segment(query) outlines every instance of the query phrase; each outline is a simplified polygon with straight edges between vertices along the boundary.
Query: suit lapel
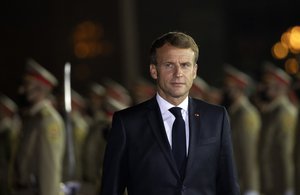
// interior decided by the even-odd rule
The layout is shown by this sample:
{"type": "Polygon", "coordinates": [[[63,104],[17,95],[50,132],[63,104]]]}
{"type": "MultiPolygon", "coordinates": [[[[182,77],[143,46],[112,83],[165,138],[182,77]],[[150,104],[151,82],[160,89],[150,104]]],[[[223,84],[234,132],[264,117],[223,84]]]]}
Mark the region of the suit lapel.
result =
{"type": "Polygon", "coordinates": [[[158,104],[155,97],[150,100],[149,109],[148,120],[151,128],[162,151],[168,162],[173,170],[177,176],[178,177],[180,177],[180,175],[173,157],[171,149],[165,130],[162,117],[160,111],[158,104]]]}
{"type": "Polygon", "coordinates": [[[198,138],[201,131],[201,116],[200,109],[197,108],[197,104],[194,103],[192,98],[189,98],[189,103],[188,107],[189,111],[189,130],[190,134],[189,145],[188,159],[187,160],[186,172],[185,176],[188,176],[189,172],[191,169],[195,152],[196,148],[197,138],[197,136],[198,138]]]}

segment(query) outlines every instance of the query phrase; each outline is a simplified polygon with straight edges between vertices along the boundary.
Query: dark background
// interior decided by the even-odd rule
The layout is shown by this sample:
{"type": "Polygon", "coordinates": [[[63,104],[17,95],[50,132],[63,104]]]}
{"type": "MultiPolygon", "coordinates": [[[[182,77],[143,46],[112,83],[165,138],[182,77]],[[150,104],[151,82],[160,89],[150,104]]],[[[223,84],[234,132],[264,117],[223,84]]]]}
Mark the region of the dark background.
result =
{"type": "Polygon", "coordinates": [[[283,61],[274,59],[271,54],[271,48],[275,42],[279,41],[282,33],[292,26],[299,25],[300,21],[300,0],[278,0],[268,1],[254,0],[250,1],[246,0],[209,1],[191,0],[182,1],[174,0],[154,0],[148,1],[126,0],[114,0],[110,1],[96,0],[51,0],[46,1],[36,0],[18,1],[3,1],[0,10],[0,39],[1,43],[0,52],[0,92],[6,94],[14,99],[24,71],[26,59],[32,57],[54,74],[62,84],[64,63],[68,61],[72,63],[72,86],[82,93],[90,81],[100,81],[105,77],[110,77],[128,87],[138,75],[150,80],[148,72],[148,50],[153,39],[166,32],[176,30],[183,31],[193,36],[200,47],[199,68],[199,76],[203,77],[208,83],[218,87],[221,85],[222,73],[222,67],[224,63],[229,63],[237,67],[255,77],[263,61],[268,60],[275,62],[279,66],[283,66],[283,61]],[[101,40],[110,44],[109,52],[89,58],[82,59],[75,56],[73,50],[73,35],[77,25],[85,21],[91,21],[102,28],[101,40]],[[131,43],[135,49],[133,53],[134,63],[126,63],[126,56],[131,43]],[[131,20],[128,24],[124,19],[123,12],[126,6],[130,8],[131,20]],[[128,40],[124,35],[124,28],[134,33],[128,40]]]}

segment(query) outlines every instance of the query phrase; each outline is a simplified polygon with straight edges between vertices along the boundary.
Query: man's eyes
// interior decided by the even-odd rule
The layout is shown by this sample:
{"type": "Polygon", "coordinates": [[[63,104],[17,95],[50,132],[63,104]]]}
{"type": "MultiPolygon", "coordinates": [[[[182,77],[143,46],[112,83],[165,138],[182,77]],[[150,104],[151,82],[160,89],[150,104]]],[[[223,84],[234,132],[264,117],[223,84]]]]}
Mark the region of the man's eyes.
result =
{"type": "Polygon", "coordinates": [[[192,65],[189,63],[185,63],[180,65],[183,67],[190,67],[192,65]]]}
{"type": "Polygon", "coordinates": [[[174,64],[168,63],[164,65],[166,66],[165,67],[171,68],[174,67],[174,64]]]}
{"type": "MultiPolygon", "coordinates": [[[[174,68],[176,65],[175,64],[167,63],[163,65],[167,68],[174,68]]],[[[183,68],[187,68],[191,67],[191,64],[189,63],[184,63],[179,65],[183,68]]]]}

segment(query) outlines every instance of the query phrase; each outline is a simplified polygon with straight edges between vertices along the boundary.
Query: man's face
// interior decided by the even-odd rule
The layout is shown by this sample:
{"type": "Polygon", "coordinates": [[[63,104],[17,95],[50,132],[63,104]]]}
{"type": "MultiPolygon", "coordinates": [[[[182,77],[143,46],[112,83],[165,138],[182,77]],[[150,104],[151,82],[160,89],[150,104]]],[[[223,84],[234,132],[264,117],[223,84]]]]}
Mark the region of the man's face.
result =
{"type": "Polygon", "coordinates": [[[5,118],[6,114],[4,106],[0,104],[0,120],[4,118],[5,118]]]}
{"type": "Polygon", "coordinates": [[[242,93],[242,89],[241,88],[235,80],[229,76],[228,76],[224,78],[223,96],[223,100],[222,104],[227,107],[229,107],[239,98],[242,93]]]}
{"type": "Polygon", "coordinates": [[[241,87],[230,77],[225,77],[224,82],[224,91],[228,97],[232,100],[236,99],[241,92],[241,87]]]}
{"type": "Polygon", "coordinates": [[[37,102],[41,97],[42,96],[46,96],[45,94],[46,92],[45,88],[43,91],[44,86],[34,79],[27,77],[25,77],[22,85],[21,88],[22,89],[21,92],[25,97],[28,102],[28,103],[32,104],[37,102]]]}
{"type": "Polygon", "coordinates": [[[264,99],[267,100],[271,101],[271,100],[275,99],[282,90],[282,86],[271,76],[267,74],[263,77],[262,82],[260,88],[262,94],[264,99]]]}
{"type": "Polygon", "coordinates": [[[102,105],[105,97],[94,93],[95,92],[91,92],[89,95],[89,99],[91,107],[94,109],[99,110],[97,109],[101,108],[102,105]]]}
{"type": "Polygon", "coordinates": [[[196,76],[197,70],[197,64],[194,63],[195,56],[194,52],[190,49],[184,49],[175,47],[169,44],[165,44],[165,45],[157,49],[157,65],[151,64],[150,67],[150,73],[153,79],[157,80],[157,84],[158,90],[159,95],[171,103],[176,105],[182,102],[188,95],[190,89],[196,76]]]}

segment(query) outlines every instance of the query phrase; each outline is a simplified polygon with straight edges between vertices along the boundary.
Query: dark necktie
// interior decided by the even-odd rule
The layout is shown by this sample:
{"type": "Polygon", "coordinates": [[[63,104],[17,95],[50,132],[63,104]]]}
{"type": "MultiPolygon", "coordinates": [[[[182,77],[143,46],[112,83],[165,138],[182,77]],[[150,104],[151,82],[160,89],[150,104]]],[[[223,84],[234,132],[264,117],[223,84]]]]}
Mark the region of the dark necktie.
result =
{"type": "Polygon", "coordinates": [[[185,127],[185,123],[182,117],[181,110],[181,108],[177,107],[173,107],[168,110],[175,116],[175,120],[172,127],[172,149],[173,155],[177,165],[179,171],[181,175],[182,177],[185,171],[186,151],[186,138],[185,127]]]}

